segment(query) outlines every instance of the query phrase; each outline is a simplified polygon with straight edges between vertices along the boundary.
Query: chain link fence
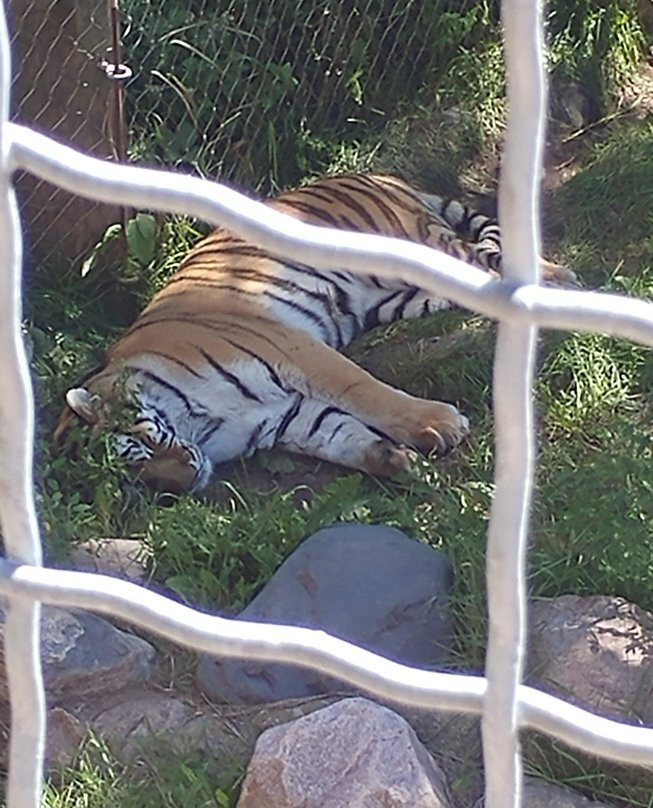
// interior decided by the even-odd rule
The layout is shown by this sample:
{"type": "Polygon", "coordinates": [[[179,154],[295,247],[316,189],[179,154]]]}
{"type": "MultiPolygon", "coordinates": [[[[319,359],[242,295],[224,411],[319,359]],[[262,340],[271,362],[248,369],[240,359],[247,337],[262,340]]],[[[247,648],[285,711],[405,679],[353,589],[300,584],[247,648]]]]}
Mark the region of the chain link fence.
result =
{"type": "MultiPolygon", "coordinates": [[[[74,0],[10,0],[7,7],[14,63],[19,66],[14,75],[12,90],[14,118],[101,157],[113,157],[110,111],[110,83],[99,66],[110,42],[106,0],[94,0],[84,3],[74,0]]],[[[84,254],[111,222],[119,217],[118,208],[91,203],[26,174],[16,178],[22,216],[27,225],[25,249],[32,258],[31,268],[56,262],[75,260],[84,254]]]]}
{"type": "MultiPolygon", "coordinates": [[[[152,0],[122,0],[116,16],[116,0],[10,0],[8,11],[16,70],[13,92],[15,119],[102,157],[121,157],[121,128],[129,161],[183,169],[205,177],[219,178],[248,190],[267,192],[296,183],[309,174],[324,172],[334,144],[356,140],[394,115],[399,106],[431,93],[455,54],[497,31],[490,0],[476,0],[397,3],[393,0],[272,0],[265,4],[254,0],[152,0]],[[114,119],[113,83],[103,64],[122,62],[129,69],[124,85],[124,119],[121,127],[114,119]],[[122,60],[116,52],[116,40],[121,46],[122,60]]],[[[18,185],[24,217],[29,222],[28,247],[38,265],[54,256],[74,263],[97,242],[106,226],[119,218],[118,212],[77,199],[29,178],[21,178],[18,185]]]]}
{"type": "Polygon", "coordinates": [[[262,4],[254,0],[230,0],[142,4],[142,0],[123,0],[125,56],[135,73],[126,88],[131,158],[187,168],[204,176],[217,176],[247,189],[268,191],[294,183],[311,172],[322,169],[327,143],[352,139],[395,114],[398,105],[424,97],[426,88],[434,89],[456,52],[470,47],[494,25],[487,2],[438,0],[434,2],[377,0],[304,0],[294,3],[278,0],[262,4]]]}
{"type": "MultiPolygon", "coordinates": [[[[339,148],[374,136],[404,110],[435,103],[452,109],[470,92],[480,115],[500,126],[504,107],[491,108],[495,97],[503,94],[497,0],[298,0],[294,4],[283,0],[111,0],[9,0],[8,13],[16,69],[13,90],[13,118],[99,156],[189,171],[202,177],[218,178],[249,191],[265,193],[292,185],[331,166],[339,148]],[[125,96],[123,122],[116,120],[117,77],[125,96]],[[106,67],[120,63],[129,69],[113,72],[106,67]]],[[[24,176],[18,184],[32,269],[80,261],[100,239],[108,224],[120,220],[120,210],[89,203],[24,176]]],[[[547,16],[551,64],[557,75],[579,75],[597,98],[602,92],[599,74],[613,64],[611,47],[626,36],[618,0],[609,0],[594,8],[589,0],[553,0],[547,16]]],[[[451,140],[466,137],[455,115],[446,127],[451,140]]]]}

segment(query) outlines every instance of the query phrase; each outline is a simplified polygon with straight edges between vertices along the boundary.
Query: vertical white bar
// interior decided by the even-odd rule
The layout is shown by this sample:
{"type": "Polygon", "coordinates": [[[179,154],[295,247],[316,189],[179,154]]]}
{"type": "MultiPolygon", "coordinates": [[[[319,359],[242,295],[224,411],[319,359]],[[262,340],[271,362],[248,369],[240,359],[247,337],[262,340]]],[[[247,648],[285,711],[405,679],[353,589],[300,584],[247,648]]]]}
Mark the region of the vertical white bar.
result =
{"type": "MultiPolygon", "coordinates": [[[[15,196],[11,183],[8,140],[4,132],[9,110],[10,66],[9,40],[3,6],[0,15],[0,380],[0,521],[7,555],[13,560],[34,564],[41,564],[41,549],[32,493],[33,398],[21,333],[21,236],[15,196]]],[[[40,604],[29,600],[10,599],[7,605],[5,628],[5,659],[11,707],[11,724],[7,808],[36,808],[40,805],[45,726],[45,711],[39,647],[39,626],[40,604]]]]}
{"type": "MultiPolygon", "coordinates": [[[[521,804],[522,769],[518,737],[517,685],[521,681],[525,640],[525,562],[528,521],[532,489],[534,445],[532,399],[536,328],[502,321],[497,338],[493,386],[496,438],[495,494],[488,537],[487,570],[489,633],[486,672],[488,679],[482,724],[486,785],[486,808],[518,808],[521,804]]],[[[524,283],[535,282],[538,276],[539,233],[538,178],[540,168],[545,97],[540,7],[538,0],[502,0],[509,114],[500,185],[499,206],[506,276],[524,283]]]]}

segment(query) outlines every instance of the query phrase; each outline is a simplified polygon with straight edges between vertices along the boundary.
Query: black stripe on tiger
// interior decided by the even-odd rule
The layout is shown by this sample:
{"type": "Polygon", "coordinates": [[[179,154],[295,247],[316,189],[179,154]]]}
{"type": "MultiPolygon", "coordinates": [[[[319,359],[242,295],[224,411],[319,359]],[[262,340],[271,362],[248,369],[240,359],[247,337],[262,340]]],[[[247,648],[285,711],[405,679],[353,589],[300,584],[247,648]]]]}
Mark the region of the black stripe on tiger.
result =
{"type": "Polygon", "coordinates": [[[330,226],[338,228],[342,228],[342,223],[340,218],[332,215],[320,207],[304,201],[294,200],[280,200],[284,201],[286,206],[294,209],[308,215],[311,219],[315,219],[323,225],[330,226]]]}
{"type": "Polygon", "coordinates": [[[233,269],[227,273],[229,277],[234,277],[257,282],[266,287],[258,292],[219,281],[189,276],[175,278],[170,281],[170,285],[184,281],[195,285],[216,288],[242,295],[246,295],[256,298],[261,296],[268,297],[301,313],[320,328],[323,338],[331,344],[332,335],[327,325],[327,321],[333,325],[336,331],[336,341],[339,347],[343,344],[343,337],[336,319],[332,318],[334,311],[334,299],[327,294],[321,293],[299,285],[287,280],[248,269],[233,269]],[[295,302],[292,298],[276,294],[268,288],[270,284],[290,294],[300,292],[323,307],[326,320],[320,317],[314,310],[295,302]]]}
{"type": "MultiPolygon", "coordinates": [[[[358,193],[365,198],[367,202],[374,205],[381,213],[384,217],[390,229],[395,237],[408,239],[409,237],[399,218],[389,205],[377,195],[378,188],[372,194],[366,189],[345,181],[341,183],[344,188],[358,193]]],[[[372,232],[381,233],[385,230],[379,227],[371,215],[367,214],[368,218],[374,223],[372,232]]],[[[403,206],[406,210],[410,210],[414,208],[414,203],[413,206],[403,206]]]]}
{"type": "Polygon", "coordinates": [[[202,374],[195,370],[192,366],[175,356],[153,349],[149,349],[148,354],[161,357],[167,361],[182,368],[191,375],[197,378],[204,378],[202,374]]]}
{"type": "MultiPolygon", "coordinates": [[[[197,286],[203,286],[216,288],[235,293],[236,296],[243,295],[254,298],[259,298],[263,294],[302,313],[310,320],[320,327],[325,341],[329,341],[331,335],[324,323],[314,311],[266,290],[259,292],[245,289],[241,287],[209,280],[197,279],[192,282],[197,286]]],[[[208,328],[219,333],[222,328],[221,320],[213,321],[180,313],[171,315],[164,310],[159,316],[148,319],[147,315],[143,315],[125,335],[130,335],[144,328],[162,323],[183,322],[208,328]]],[[[183,291],[179,293],[171,293],[166,296],[166,304],[178,294],[180,298],[185,296],[183,291]]],[[[225,316],[226,312],[220,312],[220,318],[225,316]]],[[[265,320],[266,324],[270,324],[269,320],[265,320]]]]}
{"type": "MultiPolygon", "coordinates": [[[[184,323],[208,329],[219,333],[221,329],[221,323],[218,321],[214,321],[182,313],[171,314],[165,310],[161,312],[156,312],[157,316],[149,315],[143,315],[129,330],[125,332],[125,337],[130,336],[144,329],[164,324],[179,323],[184,323]]],[[[169,299],[175,295],[168,295],[166,303],[169,299]]]]}
{"type": "MultiPolygon", "coordinates": [[[[370,200],[383,204],[388,203],[409,214],[414,214],[416,209],[425,207],[427,211],[431,211],[430,206],[425,204],[423,199],[414,190],[398,185],[390,185],[387,183],[381,183],[373,177],[364,177],[350,178],[359,180],[371,189],[370,200]],[[378,195],[381,194],[382,198],[378,195]]],[[[395,227],[395,220],[392,218],[392,226],[395,227]]],[[[395,213],[390,209],[393,217],[395,213]]]]}
{"type": "Polygon", "coordinates": [[[325,420],[330,416],[335,414],[347,417],[349,414],[340,408],[333,406],[325,406],[324,408],[316,418],[310,428],[307,436],[310,440],[320,428],[325,420]]]}
{"type": "Polygon", "coordinates": [[[380,310],[386,305],[391,302],[399,296],[405,294],[404,290],[397,290],[388,295],[372,308],[366,311],[364,319],[363,328],[365,330],[370,330],[378,326],[382,322],[379,317],[380,310]]]}
{"type": "Polygon", "coordinates": [[[336,306],[343,314],[347,315],[354,316],[351,296],[338,284],[334,280],[334,276],[349,284],[352,279],[344,273],[340,273],[336,271],[331,273],[332,277],[311,267],[301,263],[288,261],[284,259],[283,263],[288,269],[311,278],[317,277],[325,283],[332,291],[335,298],[336,306]]]}
{"type": "Polygon", "coordinates": [[[411,289],[407,290],[404,294],[403,300],[399,302],[392,312],[390,319],[393,321],[402,318],[407,306],[419,293],[420,289],[416,287],[412,287],[411,289]]]}
{"type": "Polygon", "coordinates": [[[441,216],[447,225],[451,227],[457,235],[464,239],[479,242],[486,240],[493,240],[499,247],[500,241],[499,225],[496,220],[477,212],[456,200],[441,200],[441,216]]]}
{"type": "Polygon", "coordinates": [[[335,428],[328,437],[327,442],[328,443],[332,442],[333,440],[343,427],[343,423],[339,423],[335,428]]]}
{"type": "Polygon", "coordinates": [[[209,271],[231,271],[232,267],[225,261],[225,257],[245,257],[257,260],[269,257],[265,251],[255,246],[238,241],[233,241],[225,246],[202,243],[192,252],[179,270],[167,283],[173,282],[179,277],[183,277],[188,270],[195,269],[198,263],[202,263],[201,258],[206,261],[205,267],[209,271]],[[209,259],[218,260],[215,264],[209,259]]]}
{"type": "Polygon", "coordinates": [[[194,346],[207,362],[213,370],[214,370],[226,381],[232,385],[240,392],[243,397],[261,404],[263,400],[248,387],[233,373],[229,371],[217,362],[209,353],[199,346],[194,346]]]}
{"type": "MultiPolygon", "coordinates": [[[[328,195],[331,201],[334,199],[341,203],[345,209],[351,211],[358,216],[363,221],[366,228],[373,233],[379,233],[379,228],[377,222],[364,205],[359,202],[351,195],[341,191],[334,186],[330,186],[328,195]]],[[[351,229],[361,230],[366,229],[360,225],[356,225],[343,213],[339,213],[337,217],[351,229]]],[[[305,189],[307,194],[314,197],[320,198],[319,188],[313,188],[309,186],[305,189]]],[[[354,189],[366,197],[368,196],[361,188],[354,189]]],[[[344,181],[341,185],[346,188],[344,181]]]]}
{"type": "MultiPolygon", "coordinates": [[[[332,335],[327,324],[316,312],[292,300],[284,298],[269,291],[265,290],[263,294],[268,297],[273,299],[305,317],[319,327],[324,341],[328,344],[332,344],[332,335]]],[[[337,347],[341,347],[343,343],[343,336],[339,325],[335,319],[329,321],[335,330],[336,334],[336,343],[337,347]]],[[[331,306],[325,305],[327,311],[327,315],[331,313],[331,306]]]]}
{"type": "Polygon", "coordinates": [[[257,424],[248,439],[244,453],[244,457],[249,457],[256,450],[259,439],[263,430],[267,427],[268,423],[267,419],[265,419],[257,424]]]}
{"type": "Polygon", "coordinates": [[[189,398],[180,390],[174,385],[149,370],[145,370],[137,366],[133,366],[133,369],[140,372],[147,380],[159,385],[173,394],[182,401],[189,415],[196,416],[202,414],[193,407],[189,398]]]}
{"type": "Polygon", "coordinates": [[[197,439],[198,445],[202,446],[205,444],[218,432],[225,422],[224,418],[219,417],[212,420],[197,439]]]}
{"type": "Polygon", "coordinates": [[[286,387],[270,363],[257,354],[241,344],[231,339],[225,337],[223,340],[229,344],[237,350],[249,356],[264,367],[270,379],[278,388],[284,392],[289,392],[289,388],[286,387]]]}
{"type": "MultiPolygon", "coordinates": [[[[351,313],[351,305],[350,298],[334,280],[334,276],[344,282],[351,282],[351,277],[344,273],[334,271],[329,275],[305,264],[285,259],[274,259],[266,252],[253,248],[249,248],[244,245],[228,249],[229,254],[256,258],[261,257],[268,258],[272,261],[292,271],[307,277],[312,280],[318,278],[331,288],[340,301],[339,307],[345,313],[351,313]]],[[[290,284],[306,294],[316,294],[311,290],[301,285],[258,270],[244,268],[224,266],[212,266],[209,271],[213,272],[217,270],[230,275],[250,276],[254,280],[272,283],[292,291],[290,284]]],[[[191,280],[201,281],[205,279],[191,275],[189,271],[199,269],[191,264],[186,269],[183,274],[171,278],[168,285],[191,280]]],[[[220,252],[221,256],[228,250],[220,252]]]]}
{"type": "Polygon", "coordinates": [[[487,240],[493,240],[499,247],[500,243],[500,232],[498,223],[496,221],[478,213],[472,213],[469,223],[469,233],[471,238],[475,241],[481,242],[487,240]]]}
{"type": "Polygon", "coordinates": [[[304,401],[304,397],[298,393],[295,399],[282,418],[274,434],[274,443],[277,443],[285,433],[292,422],[297,416],[304,401]]]}

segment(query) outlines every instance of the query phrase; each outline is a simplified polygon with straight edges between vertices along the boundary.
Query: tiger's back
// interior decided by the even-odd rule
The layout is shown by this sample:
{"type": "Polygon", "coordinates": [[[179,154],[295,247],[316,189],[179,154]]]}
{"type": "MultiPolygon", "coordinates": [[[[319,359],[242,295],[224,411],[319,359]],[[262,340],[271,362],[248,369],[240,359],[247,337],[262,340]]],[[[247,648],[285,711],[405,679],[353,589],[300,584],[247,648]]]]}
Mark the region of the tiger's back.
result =
{"type": "MultiPolygon", "coordinates": [[[[98,423],[116,377],[125,378],[125,392],[138,402],[139,414],[131,432],[116,437],[118,451],[164,487],[182,490],[204,486],[217,463],[277,445],[379,474],[391,474],[411,464],[414,449],[443,451],[458,443],[467,431],[467,421],[452,405],[415,399],[380,383],[337,352],[356,336],[377,325],[401,318],[417,317],[449,305],[408,284],[340,271],[326,271],[276,257],[220,228],[199,243],[139,317],[108,352],[105,367],[83,387],[69,392],[58,434],[62,434],[73,412],[89,423],[98,423]]],[[[500,236],[495,222],[460,205],[418,191],[392,176],[347,175],[324,179],[266,201],[269,206],[308,223],[402,238],[431,246],[491,271],[500,270],[500,236]]]]}
{"type": "MultiPolygon", "coordinates": [[[[265,250],[248,243],[220,227],[197,245],[123,338],[121,343],[137,331],[150,338],[148,322],[159,317],[195,317],[208,310],[214,317],[220,311],[255,309],[277,321],[302,330],[336,348],[341,348],[359,334],[381,323],[406,316],[416,290],[404,284],[387,284],[374,277],[364,277],[345,272],[318,271],[313,267],[271,257],[265,250]]],[[[405,183],[393,177],[369,175],[346,175],[322,180],[266,201],[269,206],[307,223],[401,238],[431,246],[486,269],[499,270],[500,250],[495,222],[481,216],[472,241],[468,241],[473,214],[460,214],[466,210],[458,203],[446,203],[438,197],[417,192],[405,183]],[[451,217],[462,234],[456,232],[445,218],[447,212],[456,215],[451,217]]],[[[429,305],[429,311],[446,303],[429,305]]],[[[427,313],[420,309],[415,316],[427,313]]]]}

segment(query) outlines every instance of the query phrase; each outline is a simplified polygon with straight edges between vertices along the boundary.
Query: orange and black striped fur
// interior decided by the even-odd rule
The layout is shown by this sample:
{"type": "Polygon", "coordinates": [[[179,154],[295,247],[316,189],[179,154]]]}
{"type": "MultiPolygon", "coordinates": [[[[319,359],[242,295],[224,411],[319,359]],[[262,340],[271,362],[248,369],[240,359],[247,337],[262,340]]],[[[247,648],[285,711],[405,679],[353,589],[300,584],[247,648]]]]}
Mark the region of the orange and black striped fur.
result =
{"type": "MultiPolygon", "coordinates": [[[[115,394],[116,380],[137,405],[137,416],[130,431],[114,436],[118,452],[141,469],[144,477],[171,491],[198,490],[208,483],[216,464],[275,445],[378,475],[390,475],[411,465],[417,450],[443,452],[460,443],[468,429],[467,419],[451,404],[418,399],[382,383],[337,352],[356,336],[377,325],[401,318],[416,318],[449,305],[405,283],[355,275],[345,271],[325,271],[272,256],[219,228],[197,245],[132,326],[107,353],[105,365],[80,388],[71,390],[56,433],[59,437],[75,414],[90,424],[100,423],[106,402],[115,394]]],[[[405,238],[451,253],[490,271],[501,271],[501,253],[498,223],[461,205],[416,190],[395,177],[370,175],[348,175],[324,179],[269,200],[269,206],[309,223],[405,238]]],[[[573,282],[573,274],[545,263],[545,272],[553,281],[573,282]]]]}

